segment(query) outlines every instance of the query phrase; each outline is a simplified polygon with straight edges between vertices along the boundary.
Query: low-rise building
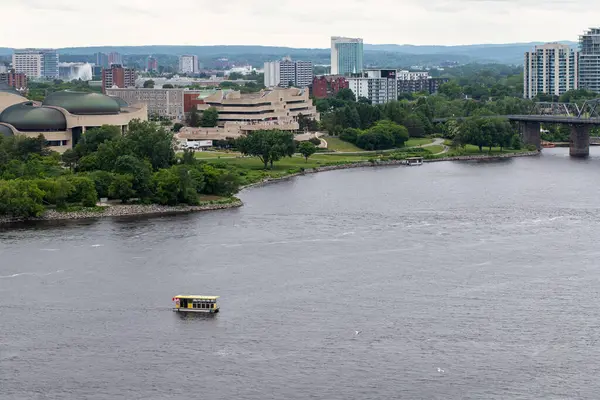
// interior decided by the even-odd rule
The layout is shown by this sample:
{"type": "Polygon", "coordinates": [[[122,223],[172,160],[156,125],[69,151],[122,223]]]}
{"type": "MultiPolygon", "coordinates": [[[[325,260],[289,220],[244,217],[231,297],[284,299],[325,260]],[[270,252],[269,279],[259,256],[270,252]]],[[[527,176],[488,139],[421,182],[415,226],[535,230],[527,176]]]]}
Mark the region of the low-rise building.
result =
{"type": "Polygon", "coordinates": [[[106,88],[106,95],[118,97],[131,104],[144,104],[147,106],[149,115],[168,118],[172,120],[177,120],[181,121],[185,119],[185,114],[198,104],[202,104],[202,100],[198,100],[198,97],[206,92],[199,90],[191,90],[180,88],[167,89],[161,88],[106,88]]]}
{"type": "Polygon", "coordinates": [[[27,76],[23,73],[18,73],[13,71],[11,72],[0,73],[0,84],[5,84],[10,87],[14,88],[21,91],[26,89],[28,83],[27,76]]]}
{"type": "Polygon", "coordinates": [[[298,130],[298,124],[297,119],[300,114],[319,121],[320,116],[312,102],[307,89],[289,88],[277,88],[259,91],[258,93],[242,94],[238,91],[231,91],[219,90],[204,98],[204,104],[198,104],[198,110],[203,111],[213,106],[218,110],[219,116],[218,125],[223,128],[227,122],[233,122],[244,126],[243,130],[269,129],[261,127],[267,124],[271,129],[298,130]]]}
{"type": "Polygon", "coordinates": [[[36,137],[42,134],[46,138],[48,146],[53,150],[61,153],[72,148],[87,129],[104,125],[110,125],[119,126],[124,133],[130,121],[137,119],[147,120],[147,109],[145,105],[130,105],[119,99],[96,93],[89,93],[69,91],[62,91],[49,94],[42,103],[29,101],[13,90],[0,88],[0,134],[7,136],[21,135],[28,137],[36,137]]]}
{"type": "Polygon", "coordinates": [[[344,88],[349,88],[349,84],[347,79],[342,76],[329,75],[320,76],[314,77],[313,82],[311,88],[311,94],[316,98],[326,98],[334,96],[340,90],[344,88]]]}

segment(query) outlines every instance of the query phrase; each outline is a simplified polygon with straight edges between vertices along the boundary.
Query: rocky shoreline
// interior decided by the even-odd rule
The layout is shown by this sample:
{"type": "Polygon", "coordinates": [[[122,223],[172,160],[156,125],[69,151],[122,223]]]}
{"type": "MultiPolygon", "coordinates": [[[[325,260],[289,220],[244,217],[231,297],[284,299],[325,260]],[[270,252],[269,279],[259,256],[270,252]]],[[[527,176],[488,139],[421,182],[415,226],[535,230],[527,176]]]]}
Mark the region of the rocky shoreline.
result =
{"type": "Polygon", "coordinates": [[[68,220],[91,219],[113,217],[136,216],[142,215],[146,216],[183,213],[218,210],[240,207],[243,205],[242,200],[237,199],[229,203],[219,203],[207,204],[196,206],[171,206],[130,204],[105,206],[103,210],[93,211],[87,211],[61,212],[54,210],[46,210],[42,216],[35,218],[22,219],[6,218],[0,218],[0,224],[5,224],[32,221],[53,221],[68,220]]]}

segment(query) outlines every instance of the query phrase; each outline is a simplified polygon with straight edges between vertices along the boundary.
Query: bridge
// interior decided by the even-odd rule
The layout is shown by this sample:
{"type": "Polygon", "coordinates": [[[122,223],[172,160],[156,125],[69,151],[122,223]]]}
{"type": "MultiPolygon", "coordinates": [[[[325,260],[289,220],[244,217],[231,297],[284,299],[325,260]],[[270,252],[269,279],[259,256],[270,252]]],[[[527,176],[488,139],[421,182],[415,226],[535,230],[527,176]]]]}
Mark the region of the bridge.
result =
{"type": "MultiPolygon", "coordinates": [[[[600,126],[600,99],[585,101],[581,108],[578,104],[572,103],[560,103],[542,102],[534,103],[528,115],[518,115],[490,116],[491,117],[501,117],[519,123],[524,143],[534,145],[541,150],[541,123],[561,124],[570,126],[571,131],[570,136],[570,155],[573,157],[586,157],[589,155],[590,135],[590,129],[594,126],[600,126]]],[[[434,119],[434,122],[445,122],[451,118],[434,119]]],[[[466,118],[456,118],[454,119],[461,120],[466,118]]]]}

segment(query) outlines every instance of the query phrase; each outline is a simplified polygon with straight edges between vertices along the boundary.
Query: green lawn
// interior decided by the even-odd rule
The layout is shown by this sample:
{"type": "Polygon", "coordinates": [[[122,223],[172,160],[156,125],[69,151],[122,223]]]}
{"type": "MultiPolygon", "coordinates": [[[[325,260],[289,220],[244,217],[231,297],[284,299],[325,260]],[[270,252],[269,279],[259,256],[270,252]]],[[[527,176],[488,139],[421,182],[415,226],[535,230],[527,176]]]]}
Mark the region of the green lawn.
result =
{"type": "Polygon", "coordinates": [[[498,147],[492,147],[491,152],[489,147],[484,147],[480,153],[478,146],[472,145],[467,145],[461,149],[452,149],[447,153],[442,154],[437,157],[455,156],[466,155],[488,155],[512,153],[518,153],[530,151],[524,148],[519,150],[503,148],[502,150],[498,147]]]}
{"type": "Polygon", "coordinates": [[[328,136],[322,138],[328,143],[328,149],[339,152],[359,152],[363,150],[351,143],[347,142],[335,137],[328,136]]]}
{"type": "Polygon", "coordinates": [[[433,139],[427,138],[411,138],[405,143],[405,147],[414,147],[423,145],[428,144],[433,142],[433,139]]]}
{"type": "Polygon", "coordinates": [[[428,146],[423,148],[425,149],[432,154],[436,154],[441,152],[444,150],[444,146],[440,145],[431,145],[433,146],[428,146]]]}
{"type": "Polygon", "coordinates": [[[200,152],[195,152],[195,157],[198,159],[209,159],[228,158],[232,158],[239,157],[241,154],[238,152],[223,152],[203,151],[198,151],[200,152]]]}

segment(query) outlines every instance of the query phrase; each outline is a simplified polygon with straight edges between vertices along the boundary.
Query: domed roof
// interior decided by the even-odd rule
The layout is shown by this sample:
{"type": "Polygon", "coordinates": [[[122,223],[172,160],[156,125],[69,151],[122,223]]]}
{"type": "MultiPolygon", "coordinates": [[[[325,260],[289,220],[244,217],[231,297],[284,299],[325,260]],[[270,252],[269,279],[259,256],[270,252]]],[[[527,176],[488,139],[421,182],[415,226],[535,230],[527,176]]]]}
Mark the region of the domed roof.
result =
{"type": "Polygon", "coordinates": [[[120,110],[120,105],[116,100],[103,94],[71,91],[60,91],[49,94],[42,103],[45,106],[52,106],[64,108],[72,114],[87,115],[118,114],[120,110]]]}
{"type": "Polygon", "coordinates": [[[126,101],[119,97],[115,96],[109,96],[113,99],[118,103],[121,108],[125,108],[130,106],[129,105],[126,101]]]}
{"type": "Polygon", "coordinates": [[[57,109],[46,107],[35,107],[32,102],[25,102],[10,106],[0,113],[0,121],[11,125],[19,131],[65,131],[67,125],[65,116],[57,109]]]}
{"type": "Polygon", "coordinates": [[[2,124],[0,124],[0,136],[6,136],[4,137],[14,136],[14,134],[11,128],[6,125],[2,124]]]}

